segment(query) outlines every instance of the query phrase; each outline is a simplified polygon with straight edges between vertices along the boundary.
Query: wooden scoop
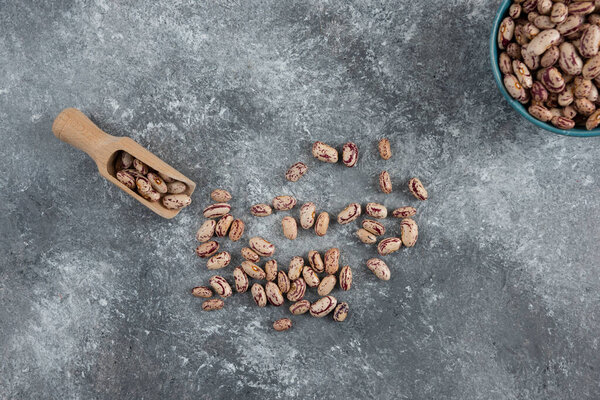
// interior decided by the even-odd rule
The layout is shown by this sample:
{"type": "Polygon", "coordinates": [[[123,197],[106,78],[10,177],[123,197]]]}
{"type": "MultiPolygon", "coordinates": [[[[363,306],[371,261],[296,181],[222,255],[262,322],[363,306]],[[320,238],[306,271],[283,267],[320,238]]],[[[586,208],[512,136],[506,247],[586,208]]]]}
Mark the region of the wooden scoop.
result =
{"type": "Polygon", "coordinates": [[[159,215],[169,219],[178,214],[180,210],[173,210],[165,208],[160,201],[152,202],[142,197],[135,191],[126,186],[115,178],[115,158],[120,151],[125,151],[141,161],[151,168],[172,178],[183,182],[188,186],[184,193],[190,196],[196,187],[195,183],[137,143],[129,137],[117,137],[107,134],[99,128],[79,110],[74,108],[69,108],[62,111],[56,118],[52,127],[52,131],[57,138],[87,153],[96,163],[101,175],[159,215]]]}

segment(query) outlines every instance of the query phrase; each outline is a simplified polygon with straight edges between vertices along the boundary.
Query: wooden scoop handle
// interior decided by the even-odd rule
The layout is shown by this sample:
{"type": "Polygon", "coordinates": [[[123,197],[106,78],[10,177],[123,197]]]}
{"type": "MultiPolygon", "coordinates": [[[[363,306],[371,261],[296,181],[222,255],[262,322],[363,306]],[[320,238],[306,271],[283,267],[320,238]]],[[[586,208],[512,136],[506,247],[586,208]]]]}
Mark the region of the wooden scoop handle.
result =
{"type": "Polygon", "coordinates": [[[79,110],[73,108],[67,108],[58,115],[53,123],[52,130],[55,136],[59,139],[85,152],[100,165],[105,164],[112,152],[110,144],[119,139],[106,133],[99,128],[87,117],[79,110]]]}

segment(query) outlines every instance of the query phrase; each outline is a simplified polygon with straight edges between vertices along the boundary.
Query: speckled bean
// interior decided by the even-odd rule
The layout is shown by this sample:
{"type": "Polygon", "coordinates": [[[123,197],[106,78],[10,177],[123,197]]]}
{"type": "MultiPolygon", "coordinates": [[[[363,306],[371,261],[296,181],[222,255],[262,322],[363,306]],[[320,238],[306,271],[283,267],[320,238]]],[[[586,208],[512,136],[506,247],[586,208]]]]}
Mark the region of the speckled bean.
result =
{"type": "Polygon", "coordinates": [[[350,289],[352,285],[352,271],[350,266],[347,265],[341,268],[339,275],[339,285],[342,290],[346,291],[350,289]]]}
{"type": "Polygon", "coordinates": [[[224,277],[218,276],[214,276],[209,279],[209,283],[215,292],[220,296],[226,298],[232,296],[232,291],[231,287],[224,277]]]}
{"type": "Polygon", "coordinates": [[[336,149],[322,142],[318,141],[313,143],[312,149],[312,153],[314,157],[321,161],[331,163],[336,163],[338,160],[338,153],[336,149]]]}
{"type": "Polygon", "coordinates": [[[267,304],[267,300],[265,290],[262,285],[258,283],[254,283],[251,288],[251,292],[253,299],[258,306],[261,307],[265,307],[267,304]]]}
{"type": "Polygon", "coordinates": [[[162,203],[165,208],[170,209],[180,209],[187,206],[191,204],[192,200],[188,195],[184,194],[167,194],[162,199],[162,203]]]}
{"type": "Polygon", "coordinates": [[[288,239],[290,240],[294,240],[296,239],[298,230],[297,229],[297,224],[296,219],[290,216],[287,216],[283,218],[281,223],[284,236],[288,239]]]}
{"type": "Polygon", "coordinates": [[[376,277],[382,280],[386,281],[390,279],[390,272],[389,268],[386,263],[382,260],[377,258],[372,258],[367,261],[367,265],[368,269],[374,273],[376,277]]]}
{"type": "Polygon", "coordinates": [[[366,244],[374,244],[377,240],[376,236],[371,233],[365,229],[362,228],[356,231],[356,235],[359,239],[362,242],[366,244]]]}
{"type": "Polygon", "coordinates": [[[214,255],[208,260],[207,265],[207,269],[212,270],[220,269],[225,267],[228,266],[231,261],[231,254],[225,251],[224,252],[218,253],[214,255]]]}
{"type": "Polygon", "coordinates": [[[217,203],[225,203],[229,202],[232,198],[231,194],[226,190],[222,189],[216,189],[211,192],[210,196],[213,201],[217,203]]]}
{"type": "Polygon", "coordinates": [[[291,282],[287,274],[283,271],[278,271],[277,276],[277,285],[279,289],[283,294],[287,293],[290,289],[291,282]]]}
{"type": "Polygon", "coordinates": [[[303,229],[310,229],[314,225],[316,213],[316,208],[315,204],[311,202],[307,202],[301,206],[300,211],[300,224],[303,229]]]}
{"type": "Polygon", "coordinates": [[[295,198],[291,196],[285,195],[283,196],[279,196],[275,197],[272,201],[272,205],[275,210],[286,211],[286,210],[290,210],[295,206],[297,202],[295,198]]]}
{"type": "Polygon", "coordinates": [[[303,278],[299,278],[291,282],[290,287],[287,293],[287,297],[289,301],[297,301],[301,300],[304,296],[306,292],[307,285],[303,278]]]}
{"type": "Polygon", "coordinates": [[[221,299],[214,298],[216,299],[209,299],[203,302],[202,305],[202,309],[205,311],[212,311],[222,309],[224,306],[224,301],[221,299]]]}
{"type": "Polygon", "coordinates": [[[370,202],[372,203],[367,203],[365,207],[365,213],[373,218],[384,219],[387,217],[387,209],[384,205],[376,203],[370,202]]]}
{"type": "Polygon", "coordinates": [[[269,257],[273,255],[275,251],[275,246],[271,243],[260,237],[252,237],[249,241],[249,245],[251,249],[255,251],[259,256],[269,257]]]}
{"type": "Polygon", "coordinates": [[[302,273],[303,278],[307,285],[307,286],[312,287],[316,287],[320,284],[320,280],[317,274],[312,268],[308,266],[304,266],[302,273]]]}
{"type": "Polygon", "coordinates": [[[499,28],[498,37],[498,45],[500,49],[505,49],[507,45],[511,42],[514,34],[515,24],[512,18],[507,17],[502,20],[499,28]]]}
{"type": "Polygon", "coordinates": [[[196,250],[196,254],[198,257],[205,258],[209,257],[216,253],[219,248],[219,244],[215,241],[208,241],[197,246],[196,250]]]}
{"type": "Polygon", "coordinates": [[[238,293],[244,293],[248,290],[249,284],[249,280],[247,275],[242,268],[238,266],[233,270],[233,274],[235,286],[238,293]]]}
{"type": "Polygon", "coordinates": [[[134,169],[138,172],[143,175],[146,175],[149,171],[149,169],[147,165],[141,161],[137,159],[133,159],[133,160],[132,164],[134,169]]]}
{"type": "Polygon", "coordinates": [[[318,216],[315,223],[315,232],[317,236],[325,236],[327,232],[329,226],[329,222],[330,218],[328,213],[326,212],[321,212],[318,216]]]}
{"type": "Polygon", "coordinates": [[[159,175],[152,172],[148,172],[147,177],[153,189],[159,193],[163,194],[167,193],[168,189],[167,185],[164,181],[159,175]]]}
{"type": "Polygon", "coordinates": [[[116,179],[127,187],[132,190],[136,188],[136,180],[134,176],[130,173],[126,171],[122,170],[116,172],[116,179]]]}
{"type": "Polygon", "coordinates": [[[327,315],[334,310],[337,304],[337,299],[332,296],[325,296],[312,303],[309,311],[311,315],[318,318],[323,317],[327,315]]]}
{"type": "Polygon", "coordinates": [[[304,264],[304,260],[302,257],[296,256],[291,259],[291,260],[289,264],[288,271],[288,276],[291,281],[293,281],[299,278],[302,272],[302,271],[304,264]]]}
{"type": "Polygon", "coordinates": [[[390,143],[390,142],[387,138],[383,138],[379,140],[378,144],[378,148],[380,156],[382,159],[387,160],[391,158],[392,154],[390,143]]]}
{"type": "Polygon", "coordinates": [[[243,221],[239,219],[235,219],[232,223],[229,232],[229,239],[234,242],[240,240],[243,235],[245,229],[245,225],[243,221]]]}
{"type": "Polygon", "coordinates": [[[393,237],[382,239],[379,243],[377,247],[378,253],[382,256],[388,255],[399,250],[402,244],[401,238],[393,237]]]}
{"type": "Polygon", "coordinates": [[[419,200],[427,200],[428,198],[428,193],[419,179],[415,177],[415,178],[410,179],[408,184],[410,192],[414,195],[413,196],[419,200]]]}
{"type": "Polygon", "coordinates": [[[308,169],[307,165],[302,162],[298,162],[289,167],[285,175],[285,178],[289,181],[293,182],[297,182],[301,177],[305,175],[308,169]]]}
{"type": "Polygon", "coordinates": [[[507,74],[512,74],[512,61],[510,57],[506,52],[502,52],[499,56],[499,67],[502,73],[506,75],[507,74]]]}
{"type": "Polygon", "coordinates": [[[241,254],[244,259],[251,262],[255,263],[259,262],[260,258],[260,256],[255,252],[251,249],[247,247],[245,247],[241,249],[241,254]]]}
{"type": "Polygon", "coordinates": [[[196,233],[196,240],[200,242],[208,242],[212,238],[215,233],[215,227],[218,222],[213,219],[205,220],[196,233]]]}
{"type": "Polygon", "coordinates": [[[234,220],[234,217],[230,214],[224,214],[219,220],[216,225],[215,230],[215,235],[218,237],[226,237],[232,224],[234,220]]]}
{"type": "Polygon", "coordinates": [[[307,300],[300,300],[290,305],[289,309],[292,314],[295,315],[300,315],[304,314],[309,311],[311,303],[307,300]]]}
{"type": "Polygon", "coordinates": [[[339,268],[340,250],[337,248],[331,248],[326,251],[324,258],[324,269],[327,274],[336,274],[339,268]]]}
{"type": "Polygon", "coordinates": [[[317,292],[320,296],[325,296],[329,294],[334,288],[336,284],[337,280],[335,275],[328,275],[322,279],[318,287],[317,292]]]}
{"type": "Polygon", "coordinates": [[[386,194],[388,194],[392,192],[392,184],[390,176],[388,172],[386,171],[382,171],[379,175],[379,186],[382,192],[386,194]]]}
{"type": "Polygon", "coordinates": [[[278,264],[276,260],[268,260],[265,264],[264,270],[266,275],[266,280],[269,281],[273,281],[277,278],[278,270],[278,264]]]}
{"type": "Polygon", "coordinates": [[[281,306],[284,302],[284,298],[282,294],[277,285],[273,282],[267,282],[265,285],[265,291],[267,299],[272,305],[277,306],[281,306]]]}
{"type": "Polygon", "coordinates": [[[254,279],[260,280],[264,280],[266,278],[266,274],[264,270],[257,265],[249,261],[246,260],[241,263],[241,266],[245,273],[249,276],[254,279]]]}
{"type": "Polygon", "coordinates": [[[347,317],[349,311],[349,307],[347,302],[342,302],[338,304],[334,310],[333,315],[333,319],[337,322],[343,322],[347,317]]]}
{"type": "Polygon", "coordinates": [[[291,328],[292,326],[292,321],[288,318],[277,319],[273,324],[273,328],[277,331],[285,331],[291,328]]]}
{"type": "Polygon", "coordinates": [[[358,147],[354,142],[348,142],[342,146],[342,160],[343,164],[347,167],[353,167],[357,164],[359,154],[358,147]]]}
{"type": "Polygon", "coordinates": [[[212,289],[206,286],[197,286],[199,287],[194,287],[192,290],[192,295],[196,297],[204,298],[208,298],[212,297],[213,293],[212,289]]]}
{"type": "Polygon", "coordinates": [[[262,203],[258,204],[256,204],[252,206],[251,205],[250,211],[252,215],[259,217],[264,217],[269,215],[272,213],[272,209],[269,205],[262,203]]]}
{"type": "Polygon", "coordinates": [[[231,209],[230,205],[226,203],[216,203],[210,205],[204,209],[203,214],[205,218],[219,218],[229,213],[231,209]]]}
{"type": "Polygon", "coordinates": [[[317,251],[311,250],[308,254],[309,265],[318,273],[322,273],[325,269],[325,265],[321,256],[317,251]]]}
{"type": "Polygon", "coordinates": [[[545,122],[551,120],[553,116],[551,112],[545,107],[541,105],[533,104],[535,105],[531,105],[528,109],[528,112],[535,118],[541,121],[545,122]]]}
{"type": "Polygon", "coordinates": [[[357,219],[361,214],[361,205],[358,203],[351,203],[338,214],[337,219],[338,224],[347,224],[357,219]]]}

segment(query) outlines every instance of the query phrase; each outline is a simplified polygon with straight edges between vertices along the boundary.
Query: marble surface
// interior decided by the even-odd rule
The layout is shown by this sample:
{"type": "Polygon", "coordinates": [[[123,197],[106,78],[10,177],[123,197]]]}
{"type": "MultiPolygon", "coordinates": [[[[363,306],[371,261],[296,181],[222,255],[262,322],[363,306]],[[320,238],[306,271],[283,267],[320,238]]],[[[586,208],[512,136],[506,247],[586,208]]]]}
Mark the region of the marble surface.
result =
{"type": "MultiPolygon", "coordinates": [[[[492,80],[486,40],[499,0],[407,1],[152,1],[48,1],[0,2],[0,114],[3,155],[0,159],[0,399],[127,399],[336,398],[359,399],[591,399],[600,397],[598,332],[600,328],[600,148],[598,140],[568,138],[541,131],[518,116],[502,98],[492,80]],[[292,256],[336,246],[342,250],[342,262],[354,267],[355,285],[350,292],[333,294],[350,305],[351,313],[345,322],[296,316],[292,330],[279,334],[270,327],[275,319],[289,315],[286,307],[257,309],[248,293],[228,299],[224,311],[206,313],[189,291],[212,275],[194,253],[196,232],[213,188],[230,189],[234,214],[247,222],[246,236],[239,243],[221,242],[240,264],[239,250],[251,235],[261,235],[277,244],[276,260],[285,267],[292,256]],[[161,219],[100,177],[91,158],[54,138],[50,130],[54,117],[65,107],[79,107],[109,134],[130,136],[199,184],[190,207],[173,220],[161,219]],[[377,251],[354,238],[357,225],[333,225],[325,238],[304,230],[293,243],[281,235],[280,221],[285,211],[259,220],[248,213],[249,204],[266,202],[278,194],[291,194],[335,215],[349,202],[379,201],[390,207],[416,205],[420,236],[416,246],[386,257],[393,273],[390,282],[378,281],[364,265],[377,251]],[[309,146],[318,139],[338,147],[352,139],[362,151],[357,168],[323,164],[312,158],[309,146]],[[406,190],[406,181],[418,175],[429,190],[430,200],[418,203],[406,190]],[[307,162],[310,172],[295,185],[284,180],[285,169],[297,160],[307,162]],[[387,196],[377,190],[377,174],[385,168],[391,173],[395,192],[387,196]],[[377,158],[376,140],[385,136],[391,139],[394,156],[387,162],[377,158]]],[[[384,221],[391,235],[398,232],[398,220],[384,221]]],[[[230,278],[232,266],[221,272],[230,278]]]]}

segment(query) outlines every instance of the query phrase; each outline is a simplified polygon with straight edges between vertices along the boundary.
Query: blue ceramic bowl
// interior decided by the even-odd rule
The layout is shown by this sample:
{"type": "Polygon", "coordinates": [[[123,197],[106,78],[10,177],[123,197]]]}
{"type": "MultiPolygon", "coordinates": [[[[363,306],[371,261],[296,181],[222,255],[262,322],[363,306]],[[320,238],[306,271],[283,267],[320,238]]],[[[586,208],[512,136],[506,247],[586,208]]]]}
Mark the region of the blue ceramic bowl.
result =
{"type": "Polygon", "coordinates": [[[546,130],[559,134],[570,136],[587,137],[600,136],[600,128],[589,130],[577,128],[566,130],[559,129],[552,125],[538,120],[531,116],[523,105],[509,95],[503,84],[503,77],[499,67],[498,61],[499,51],[497,41],[499,26],[502,20],[506,15],[513,0],[503,0],[499,8],[495,17],[489,43],[490,51],[490,57],[492,65],[492,69],[495,81],[500,91],[504,97],[513,108],[526,119],[535,125],[546,130]]]}

